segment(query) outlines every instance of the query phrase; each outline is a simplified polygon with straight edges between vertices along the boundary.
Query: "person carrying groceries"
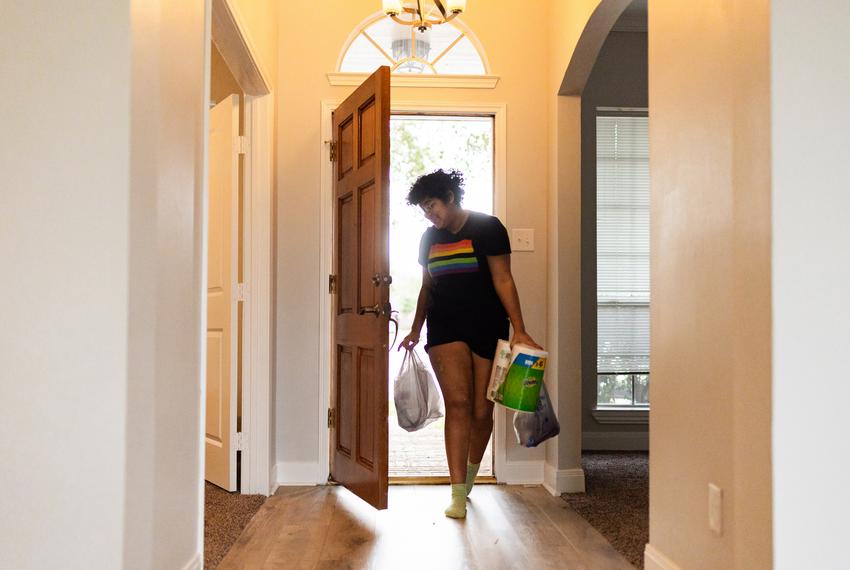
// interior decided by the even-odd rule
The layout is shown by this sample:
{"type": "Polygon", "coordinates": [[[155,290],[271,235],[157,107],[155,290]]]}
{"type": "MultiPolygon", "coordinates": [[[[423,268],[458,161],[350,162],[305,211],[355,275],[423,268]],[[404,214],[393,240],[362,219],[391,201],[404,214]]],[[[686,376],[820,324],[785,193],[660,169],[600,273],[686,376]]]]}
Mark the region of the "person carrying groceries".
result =
{"type": "Polygon", "coordinates": [[[411,350],[419,342],[422,326],[427,321],[427,339],[425,347],[441,388],[446,407],[445,422],[445,441],[451,484],[451,502],[445,513],[447,517],[462,518],[466,516],[466,500],[471,490],[493,429],[493,403],[487,399],[486,392],[498,339],[508,339],[510,324],[514,331],[511,343],[541,348],[525,330],[517,291],[510,269],[511,250],[507,230],[497,217],[463,209],[464,182],[462,173],[453,169],[447,172],[440,169],[419,177],[411,187],[406,200],[410,205],[419,206],[432,226],[425,231],[420,242],[419,262],[423,267],[422,281],[411,331],[400,343],[399,349],[411,350]]]}

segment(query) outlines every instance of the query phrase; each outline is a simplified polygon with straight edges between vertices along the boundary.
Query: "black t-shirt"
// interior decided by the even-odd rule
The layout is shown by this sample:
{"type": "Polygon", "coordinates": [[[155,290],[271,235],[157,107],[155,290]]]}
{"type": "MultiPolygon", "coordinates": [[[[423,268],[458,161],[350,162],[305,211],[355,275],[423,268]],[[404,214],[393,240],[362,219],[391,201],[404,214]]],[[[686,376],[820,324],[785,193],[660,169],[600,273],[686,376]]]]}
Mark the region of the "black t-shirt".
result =
{"type": "Polygon", "coordinates": [[[507,230],[498,218],[477,212],[469,212],[467,221],[456,234],[433,226],[426,230],[420,242],[419,263],[428,270],[433,282],[428,310],[428,319],[464,316],[492,322],[507,319],[507,314],[495,289],[486,256],[510,254],[511,250],[507,230]]]}

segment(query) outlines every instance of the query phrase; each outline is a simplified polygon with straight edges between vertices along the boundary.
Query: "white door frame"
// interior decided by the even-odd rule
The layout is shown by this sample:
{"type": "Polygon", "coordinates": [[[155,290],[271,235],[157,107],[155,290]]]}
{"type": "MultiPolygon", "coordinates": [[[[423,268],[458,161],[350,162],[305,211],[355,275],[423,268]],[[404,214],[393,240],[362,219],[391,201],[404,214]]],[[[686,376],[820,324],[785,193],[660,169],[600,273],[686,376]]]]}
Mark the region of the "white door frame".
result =
{"type": "Polygon", "coordinates": [[[245,168],[243,194],[243,275],[246,292],[243,307],[242,338],[242,423],[241,493],[269,495],[272,491],[271,466],[271,430],[273,365],[272,354],[273,318],[273,229],[274,225],[273,182],[273,127],[274,107],[273,94],[260,96],[245,95],[245,135],[248,142],[244,162],[245,168]]]}
{"type": "MultiPolygon", "coordinates": [[[[247,143],[244,153],[242,224],[243,228],[243,275],[244,291],[242,331],[242,408],[241,445],[241,493],[269,495],[272,491],[271,464],[272,370],[273,306],[273,247],[274,209],[273,195],[274,101],[269,79],[245,31],[246,27],[230,0],[212,0],[208,41],[214,41],[244,93],[244,136],[247,143]]],[[[205,377],[202,377],[201,414],[205,411],[205,377]]],[[[206,221],[208,203],[204,195],[204,216],[206,221]]],[[[207,83],[210,79],[209,59],[207,59],[207,83]]]]}
{"type": "MultiPolygon", "coordinates": [[[[319,436],[319,470],[317,484],[326,484],[329,475],[330,431],[327,422],[331,385],[331,297],[328,291],[328,277],[332,272],[332,262],[334,237],[333,218],[333,173],[329,144],[323,144],[321,155],[321,255],[318,287],[325,293],[320,307],[319,416],[318,430],[319,436]]],[[[442,102],[406,100],[391,100],[391,113],[469,116],[473,115],[492,116],[494,120],[494,213],[508,227],[507,210],[507,135],[507,111],[505,103],[475,104],[460,102],[442,102]]],[[[494,471],[499,482],[514,482],[515,477],[508,473],[509,465],[506,459],[506,447],[505,428],[507,424],[507,414],[504,407],[496,405],[494,420],[494,471]]],[[[332,113],[343,100],[327,100],[321,102],[321,125],[322,141],[332,140],[332,113]]]]}

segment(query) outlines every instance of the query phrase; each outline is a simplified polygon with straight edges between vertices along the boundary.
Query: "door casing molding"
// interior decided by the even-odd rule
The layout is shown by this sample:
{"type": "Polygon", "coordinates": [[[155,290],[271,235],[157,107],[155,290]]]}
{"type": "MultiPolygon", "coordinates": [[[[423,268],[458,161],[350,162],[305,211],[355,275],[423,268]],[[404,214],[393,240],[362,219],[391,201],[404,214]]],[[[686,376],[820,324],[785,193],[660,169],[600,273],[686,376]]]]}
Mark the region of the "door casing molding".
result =
{"type": "MultiPolygon", "coordinates": [[[[321,248],[320,269],[317,286],[321,292],[319,337],[320,349],[319,357],[318,466],[315,484],[324,484],[328,481],[330,456],[330,430],[327,424],[327,411],[330,404],[331,379],[331,297],[328,291],[328,277],[332,272],[334,234],[333,219],[333,168],[330,159],[330,145],[326,143],[332,139],[332,112],[342,103],[342,99],[321,101],[321,132],[322,136],[320,196],[321,212],[320,230],[321,248]]],[[[508,227],[506,182],[507,176],[507,106],[503,103],[480,104],[464,102],[437,102],[399,99],[391,101],[391,113],[396,114],[409,114],[469,116],[473,115],[490,116],[494,117],[494,213],[508,227]]],[[[506,442],[507,410],[501,406],[496,406],[494,417],[494,469],[498,481],[505,482],[504,475],[510,470],[506,457],[506,442]]]]}
{"type": "Polygon", "coordinates": [[[245,95],[245,135],[249,142],[245,157],[243,201],[243,275],[248,292],[243,308],[242,337],[242,422],[243,444],[241,467],[241,493],[269,495],[273,492],[271,474],[272,436],[271,432],[273,364],[272,354],[273,322],[273,230],[274,226],[273,157],[274,142],[273,137],[274,96],[270,93],[262,96],[245,95]]]}
{"type": "MultiPolygon", "coordinates": [[[[249,143],[244,156],[242,221],[243,225],[243,279],[248,293],[243,303],[242,342],[242,423],[243,445],[240,477],[242,493],[269,495],[272,491],[272,436],[271,432],[273,363],[272,353],[273,325],[273,236],[275,208],[273,198],[274,98],[261,62],[246,33],[244,23],[230,0],[208,0],[209,19],[207,23],[206,42],[216,42],[244,93],[244,135],[249,143]]],[[[200,384],[201,413],[198,435],[204,450],[204,439],[206,384],[206,350],[205,331],[201,330],[202,361],[200,384]]],[[[203,299],[202,313],[206,315],[206,286],[208,214],[209,203],[206,190],[202,198],[203,217],[202,232],[203,254],[203,299]]],[[[201,521],[203,521],[203,457],[202,453],[200,492],[201,521]]],[[[207,49],[205,80],[210,83],[210,53],[207,49]]],[[[204,173],[209,167],[208,143],[204,145],[204,173]]],[[[209,128],[209,109],[205,103],[204,132],[209,128]]],[[[206,187],[209,178],[204,174],[206,187]]]]}

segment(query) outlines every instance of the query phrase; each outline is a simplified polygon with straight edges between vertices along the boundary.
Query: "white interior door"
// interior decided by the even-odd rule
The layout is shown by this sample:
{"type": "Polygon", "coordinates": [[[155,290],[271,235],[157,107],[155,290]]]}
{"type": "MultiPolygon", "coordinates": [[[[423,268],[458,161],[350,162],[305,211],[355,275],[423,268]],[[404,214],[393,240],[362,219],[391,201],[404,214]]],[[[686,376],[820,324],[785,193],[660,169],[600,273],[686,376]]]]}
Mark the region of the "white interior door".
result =
{"type": "Polygon", "coordinates": [[[206,456],[205,479],[229,491],[236,491],[236,482],[237,358],[236,328],[237,320],[237,304],[236,287],[238,275],[238,204],[239,98],[234,94],[218,104],[210,111],[208,229],[207,351],[206,396],[206,456]]]}

